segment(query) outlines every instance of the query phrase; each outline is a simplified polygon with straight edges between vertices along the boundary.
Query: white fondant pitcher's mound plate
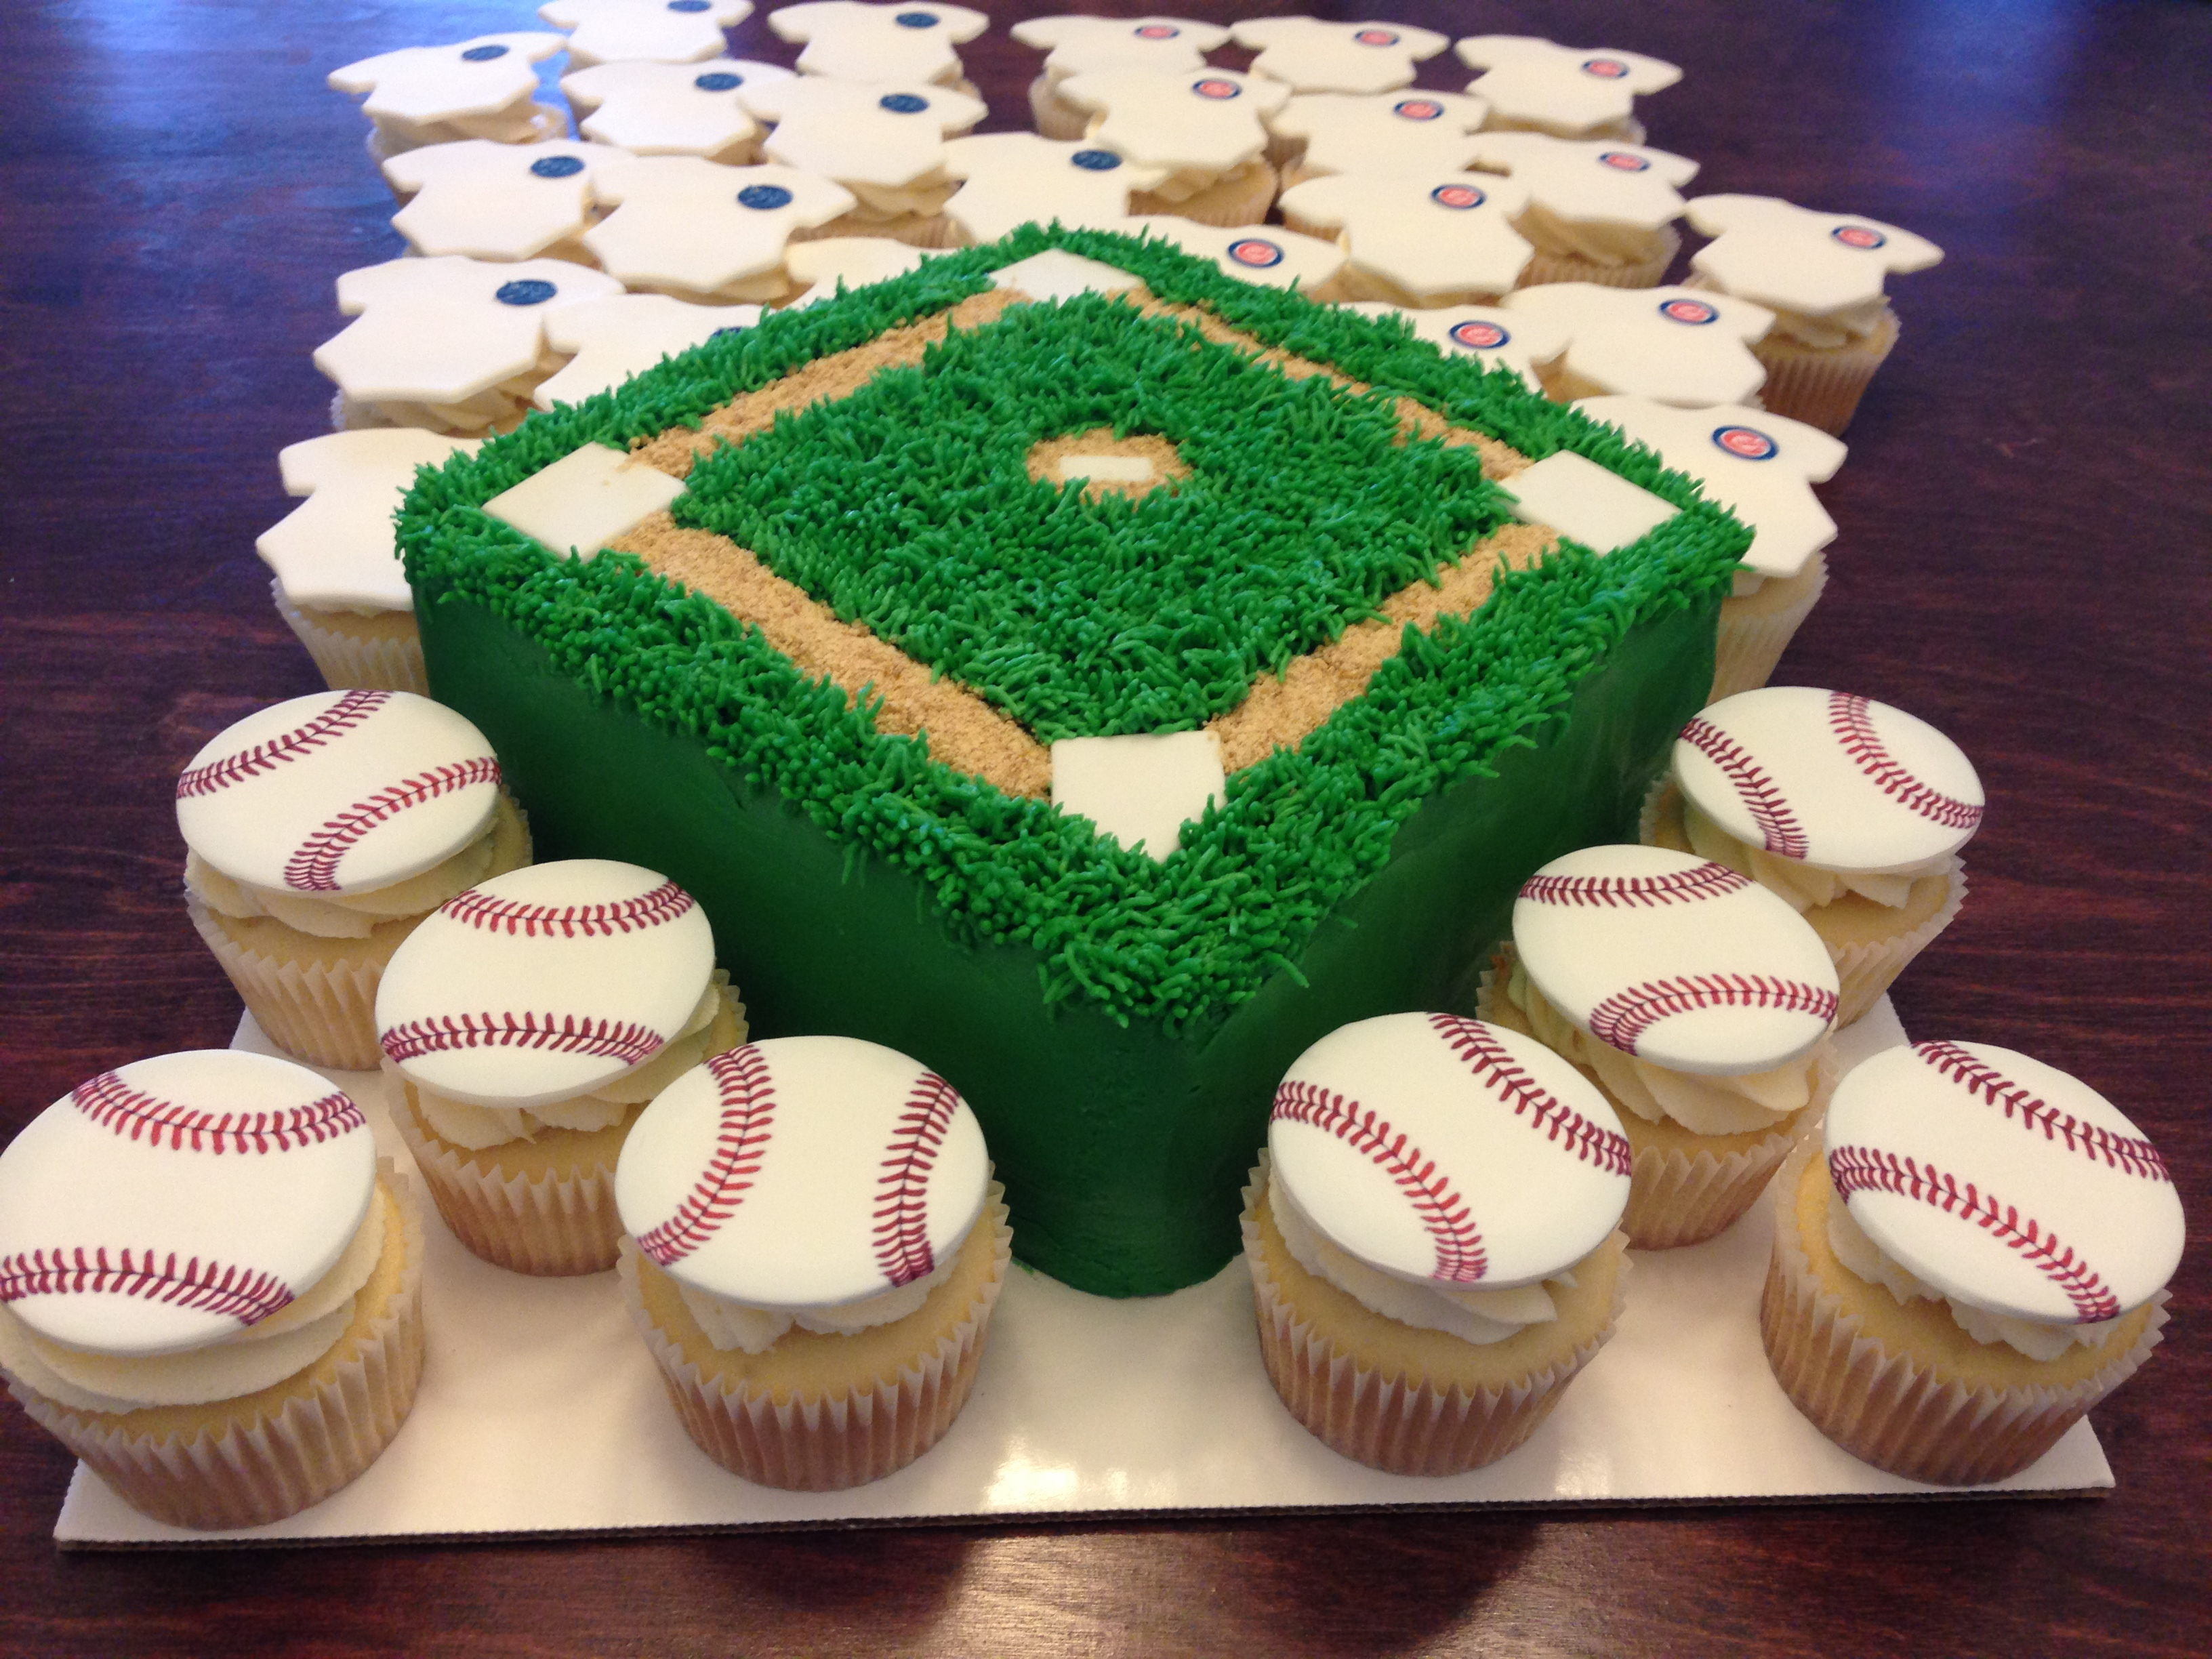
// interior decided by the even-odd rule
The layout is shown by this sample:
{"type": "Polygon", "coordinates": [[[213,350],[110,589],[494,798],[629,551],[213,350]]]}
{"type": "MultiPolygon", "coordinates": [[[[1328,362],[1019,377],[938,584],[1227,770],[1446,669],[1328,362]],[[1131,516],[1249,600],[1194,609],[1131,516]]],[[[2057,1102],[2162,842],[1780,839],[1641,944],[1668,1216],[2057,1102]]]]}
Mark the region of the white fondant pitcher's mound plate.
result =
{"type": "MultiPolygon", "coordinates": [[[[1527,1444],[1493,1467],[1445,1480],[1389,1476],[1343,1460],[1313,1439],[1283,1409],[1261,1366],[1248,1273],[1238,1261],[1206,1284],[1164,1297],[1120,1302],[1087,1296],[1016,1267],[1006,1288],[973,1395],[943,1442],[917,1462],[882,1482],[839,1493],[783,1492],[747,1486],[700,1454],[670,1410],[658,1371],[624,1312],[613,1274],[543,1280],[507,1273],[473,1258],[430,1216],[424,1295],[429,1356],[416,1409],[386,1454],[351,1487],[285,1522],[240,1532],[195,1534],[141,1517],[80,1467],[55,1528],[59,1543],[78,1547],[483,1537],[550,1533],[987,1522],[1048,1516],[1451,1505],[1808,1500],[1954,1495],[1883,1474],[1837,1449],[1795,1411],[1771,1377],[1760,1346],[1756,1311],[1772,1232],[1765,1199],[1712,1243],[1670,1253],[1638,1253],[1619,1331],[1527,1444]]],[[[2078,1492],[2113,1485],[2109,1465],[2085,1420],[2033,1468],[1980,1493],[2078,1492]]],[[[1886,1001],[1838,1038],[1846,1064],[1904,1040],[1886,1001]]],[[[374,1074],[330,1074],[365,1104],[386,1098],[374,1074]]],[[[411,1168],[381,1109],[371,1109],[383,1155],[411,1168]]],[[[249,1018],[238,1045],[268,1048],[249,1018]]]]}

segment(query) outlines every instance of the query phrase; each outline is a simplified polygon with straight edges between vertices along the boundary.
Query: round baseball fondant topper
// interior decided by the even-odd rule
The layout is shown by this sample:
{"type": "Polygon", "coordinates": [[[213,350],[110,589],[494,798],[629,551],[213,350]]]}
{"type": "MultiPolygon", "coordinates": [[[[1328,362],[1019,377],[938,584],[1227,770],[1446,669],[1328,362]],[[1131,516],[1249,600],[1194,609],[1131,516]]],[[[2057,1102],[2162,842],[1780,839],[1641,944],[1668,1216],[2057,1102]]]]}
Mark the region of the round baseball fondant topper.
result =
{"type": "Polygon", "coordinates": [[[441,704],[407,692],[356,690],[316,694],[275,705],[232,726],[195,754],[175,786],[179,825],[188,847],[217,871],[237,881],[267,889],[340,896],[374,890],[428,870],[462,850],[490,824],[496,804],[500,770],[489,743],[470,720],[441,704]]]}
{"type": "Polygon", "coordinates": [[[338,1261],[368,1213],[376,1171],[373,1137],[360,1107],[317,1073],[291,1062],[234,1050],[175,1053],[136,1062],[89,1079],[45,1110],[0,1154],[0,1300],[38,1334],[73,1347],[120,1356],[150,1355],[207,1346],[273,1316],[314,1285],[338,1261]]]}
{"type": "Polygon", "coordinates": [[[1514,942],[1529,978],[1547,1001],[1579,1028],[1612,1047],[1665,1069],[1711,1075],[1739,1075],[1768,1070],[1804,1057],[1826,1034],[1839,1005],[1838,973],[1820,938],[1785,900],[1724,866],[1654,846],[1608,845],[1582,849],[1544,866],[1523,887],[1513,909],[1514,942]]]}
{"type": "Polygon", "coordinates": [[[1278,1089],[1267,1134],[1273,1170],[1299,1211],[1340,1247],[1395,1279],[1455,1287],[1511,1288],[1565,1272],[1605,1241],[1628,1201],[1632,1154],[1612,1106],[1571,1062],[1522,1035],[1457,1015],[1408,1013],[1375,1018],[1341,1027],[1300,1055],[1278,1089]]]}
{"type": "Polygon", "coordinates": [[[733,1049],[687,1072],[658,1097],[631,1128],[616,1170],[616,1199],[623,1225],[649,1259],[691,1287],[759,1308],[792,1310],[849,1304],[925,1278],[952,1256],[981,1212],[990,1170],[981,1132],[971,1110],[951,1085],[909,1057],[878,1045],[840,1036],[768,1040],[733,1049]]]}
{"type": "Polygon", "coordinates": [[[714,959],[711,927],[695,900],[674,883],[639,866],[581,859],[530,866],[498,877],[458,896],[424,921],[395,952],[379,984],[375,1013],[382,1050],[408,1079],[440,1094],[481,1105],[527,1108],[587,1094],[652,1058],[680,1032],[708,986],[714,959]]]}
{"type": "Polygon", "coordinates": [[[1686,726],[1673,749],[1674,774],[1686,799],[1727,835],[1780,857],[1845,872],[1908,872],[1937,861],[1969,841],[1982,819],[1984,794],[1972,765],[1950,739],[1910,714],[1856,695],[1799,687],[1770,687],[1740,694],[1710,706],[1686,726]]]}
{"type": "Polygon", "coordinates": [[[1838,1086],[1826,1120],[1825,1146],[1831,1174],[1852,1218],[1881,1251],[1948,1297],[1998,1315],[2053,1324],[2105,1322],[2148,1302],[2173,1275],[2184,1243],[2184,1219],[2176,1188],[2158,1152],[2124,1115],[2083,1083],[2020,1053],[1991,1045],[1936,1040],[1885,1051],[1856,1066],[1838,1086]]]}

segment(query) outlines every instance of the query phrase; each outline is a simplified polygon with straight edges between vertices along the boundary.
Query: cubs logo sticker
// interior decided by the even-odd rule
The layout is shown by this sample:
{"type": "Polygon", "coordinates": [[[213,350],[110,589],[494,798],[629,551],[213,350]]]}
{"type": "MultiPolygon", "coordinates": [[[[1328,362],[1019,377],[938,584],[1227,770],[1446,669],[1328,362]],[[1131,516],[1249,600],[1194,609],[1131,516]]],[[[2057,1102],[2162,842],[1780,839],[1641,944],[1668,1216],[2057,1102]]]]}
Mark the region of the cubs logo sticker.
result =
{"type": "Polygon", "coordinates": [[[1358,31],[1352,38],[1356,43],[1367,46],[1383,47],[1398,44],[1401,37],[1394,32],[1379,28],[1369,28],[1358,31]]]}
{"type": "Polygon", "coordinates": [[[1491,350],[1504,345],[1511,337],[1507,330],[1494,323],[1480,319],[1468,319],[1454,325],[1447,333],[1455,344],[1469,350],[1491,350]]]}
{"type": "Polygon", "coordinates": [[[1648,161],[1630,152],[1619,150],[1610,150],[1601,153],[1597,159],[1605,167],[1622,172],[1634,173],[1649,170],[1650,164],[1648,161]]]}
{"type": "Polygon", "coordinates": [[[714,72],[696,76],[693,83],[696,88],[712,94],[732,90],[743,84],[743,77],[738,74],[721,72],[714,72]]]}
{"type": "Polygon", "coordinates": [[[1096,149],[1088,149],[1075,152],[1069,159],[1075,167],[1085,171],[1103,172],[1113,170],[1121,165],[1121,158],[1112,152],[1096,149]]]}
{"type": "Polygon", "coordinates": [[[1241,88],[1233,82],[1224,80],[1209,78],[1193,83],[1192,89],[1196,95],[1212,100],[1224,100],[1241,95],[1241,88]]]}
{"type": "Polygon", "coordinates": [[[1454,184],[1438,186],[1431,191],[1431,199],[1443,207],[1456,210],[1466,210],[1478,207],[1486,201],[1486,194],[1479,188],[1468,185],[1454,184]]]}
{"type": "Polygon", "coordinates": [[[1395,105],[1393,112],[1401,118],[1425,122],[1438,119],[1443,112],[1442,106],[1435,101],[1424,99],[1409,99],[1395,105]]]}
{"type": "Polygon", "coordinates": [[[1179,36],[1180,29],[1169,24],[1155,23],[1139,26],[1133,32],[1135,37],[1141,40],[1168,40],[1179,36]]]}
{"type": "Polygon", "coordinates": [[[793,198],[791,191],[781,186],[771,185],[753,185],[740,190],[736,198],[741,205],[751,210],[766,211],[782,208],[790,204],[793,198]]]}
{"type": "Polygon", "coordinates": [[[1716,321],[1719,314],[1715,307],[1701,301],[1685,298],[1678,298],[1663,302],[1658,309],[1660,316],[1670,321],[1687,325],[1708,325],[1716,321]]]}
{"type": "Polygon", "coordinates": [[[1778,453],[1778,445],[1768,435],[1747,426],[1725,425],[1714,429],[1711,441],[1725,453],[1747,460],[1760,461],[1773,459],[1778,453]]]}
{"type": "Polygon", "coordinates": [[[584,161],[574,156],[561,155],[544,157],[532,163],[528,171],[534,176],[548,179],[571,177],[584,171],[584,161]]]}
{"type": "Polygon", "coordinates": [[[1278,245],[1262,239],[1249,238],[1232,243],[1227,250],[1228,257],[1238,264],[1253,268],[1269,268],[1281,263],[1285,256],[1283,249],[1278,245]]]}
{"type": "Polygon", "coordinates": [[[1831,233],[1832,238],[1844,246],[1861,250],[1871,250],[1883,246],[1887,240],[1881,234],[1868,227],[1855,225],[1844,225],[1834,228],[1831,233]]]}
{"type": "Polygon", "coordinates": [[[929,107],[927,100],[918,95],[907,93],[895,93],[884,95],[878,100],[879,106],[892,113],[910,114],[923,112],[929,107]]]}
{"type": "Polygon", "coordinates": [[[1627,66],[1618,60],[1606,58],[1594,58],[1584,62],[1581,66],[1582,71],[1595,77],[1609,80],[1616,80],[1625,77],[1629,72],[1627,66]]]}
{"type": "Polygon", "coordinates": [[[898,26],[912,29],[921,29],[936,26],[939,20],[934,14],[921,11],[908,11],[896,15],[894,20],[898,26]]]}

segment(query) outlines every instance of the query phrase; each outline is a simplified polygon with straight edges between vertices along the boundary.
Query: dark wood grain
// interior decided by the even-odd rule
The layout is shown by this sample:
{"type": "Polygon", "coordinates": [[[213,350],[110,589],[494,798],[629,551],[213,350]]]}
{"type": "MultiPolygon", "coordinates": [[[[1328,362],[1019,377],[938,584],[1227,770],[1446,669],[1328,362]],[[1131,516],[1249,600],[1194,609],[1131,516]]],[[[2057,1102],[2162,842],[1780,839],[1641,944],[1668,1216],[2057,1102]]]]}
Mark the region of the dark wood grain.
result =
{"type": "MultiPolygon", "coordinates": [[[[2169,1342],[2142,1376],[2095,1415],[2119,1488],[2100,1500],[1554,1514],[1367,1516],[308,1552],[60,1556],[49,1534],[70,1465],[12,1407],[0,1408],[0,1651],[44,1653],[1224,1653],[2203,1654],[2212,1644],[2203,1513],[2212,1498],[2212,1297],[2203,1257],[2212,1207],[2212,909],[2204,830],[2212,770],[2212,382],[2203,339],[2212,246],[2212,7],[2183,3],[1921,3],[1376,4],[1372,11],[1455,32],[1521,32],[1648,51],[1687,66],[1683,84],[1647,102],[1653,141],[1704,161],[1698,190],[1766,192],[1902,222],[1948,248],[1942,268],[1897,284],[1905,335],[1850,434],[1852,458],[1824,495],[1841,527],[1834,582],[1778,678],[1858,690],[1934,720],[1977,760],[1992,799],[1964,916],[1896,993],[1908,1028],[2025,1047],[2103,1088],[2166,1149],[2193,1219],[2169,1342]]],[[[0,403],[4,623],[0,623],[0,1134],[93,1071],[152,1052],[226,1042],[237,1005],[182,917],[168,779],[199,742],[242,712],[319,684],[272,612],[252,538],[283,512],[274,452],[321,428],[328,392],[308,356],[337,326],[331,278],[399,250],[357,113],[321,82],[330,67],[377,51],[530,24],[526,0],[503,5],[21,3],[0,10],[0,403]]],[[[1000,28],[964,53],[1001,126],[1023,126],[1036,58],[1002,34],[1028,7],[994,5],[1000,28]]],[[[757,19],[732,36],[744,54],[791,61],[757,19]]],[[[1424,85],[1464,80],[1439,59],[1424,85]]]]}

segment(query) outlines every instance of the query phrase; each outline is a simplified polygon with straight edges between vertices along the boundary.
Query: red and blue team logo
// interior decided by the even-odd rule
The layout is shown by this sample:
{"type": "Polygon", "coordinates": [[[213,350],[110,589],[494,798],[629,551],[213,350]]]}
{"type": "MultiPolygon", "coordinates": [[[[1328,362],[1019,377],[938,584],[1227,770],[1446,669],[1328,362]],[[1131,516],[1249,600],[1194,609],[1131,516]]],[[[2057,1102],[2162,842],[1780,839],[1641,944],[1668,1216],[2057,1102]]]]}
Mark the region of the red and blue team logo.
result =
{"type": "Polygon", "coordinates": [[[1510,342],[1510,335],[1505,329],[1492,322],[1471,319],[1454,325],[1448,332],[1449,338],[1456,345],[1470,350],[1490,350],[1497,349],[1510,342]]]}
{"type": "Polygon", "coordinates": [[[1363,46],[1378,47],[1393,46],[1399,43],[1401,37],[1394,32],[1379,28],[1370,28],[1358,31],[1352,37],[1355,42],[1363,46]]]}
{"type": "Polygon", "coordinates": [[[1711,441],[1726,453],[1747,460],[1760,461],[1773,459],[1778,453],[1779,447],[1770,436],[1752,428],[1740,425],[1726,425],[1716,428],[1711,434],[1711,441]]]}
{"type": "Polygon", "coordinates": [[[1443,112],[1441,105],[1432,100],[1425,99],[1407,99],[1395,105],[1393,112],[1400,118],[1410,120],[1425,122],[1439,118],[1443,112]]]}
{"type": "Polygon", "coordinates": [[[1616,80],[1625,77],[1629,72],[1628,66],[1619,60],[1607,58],[1594,58],[1583,63],[1581,66],[1583,72],[1596,77],[1609,80],[1616,80]]]}
{"type": "Polygon", "coordinates": [[[1444,208],[1458,210],[1470,210],[1483,204],[1487,199],[1485,192],[1473,185],[1455,184],[1438,186],[1431,191],[1431,199],[1444,208]]]}
{"type": "Polygon", "coordinates": [[[1266,269],[1279,264],[1285,258],[1284,249],[1278,245],[1262,239],[1247,238],[1233,242],[1227,250],[1228,257],[1237,264],[1251,268],[1266,269]]]}
{"type": "Polygon", "coordinates": [[[1670,321],[1687,325],[1699,325],[1711,324],[1717,320],[1719,313],[1716,308],[1702,301],[1684,298],[1678,298],[1663,302],[1658,309],[1660,316],[1670,321]]]}
{"type": "Polygon", "coordinates": [[[1844,225],[1831,231],[1832,239],[1854,249],[1870,250],[1883,246],[1887,240],[1881,234],[1868,227],[1855,225],[1844,225]]]}
{"type": "Polygon", "coordinates": [[[1597,159],[1605,167],[1622,172],[1634,173],[1649,170],[1650,164],[1648,161],[1631,152],[1621,150],[1608,150],[1601,153],[1597,159]]]}
{"type": "Polygon", "coordinates": [[[1133,32],[1137,39],[1150,40],[1160,40],[1178,37],[1180,29],[1171,25],[1161,23],[1141,25],[1133,32]]]}
{"type": "Polygon", "coordinates": [[[1232,99],[1241,94],[1241,88],[1235,83],[1225,80],[1209,78],[1193,83],[1192,91],[1200,97],[1218,100],[1232,99]]]}

